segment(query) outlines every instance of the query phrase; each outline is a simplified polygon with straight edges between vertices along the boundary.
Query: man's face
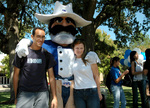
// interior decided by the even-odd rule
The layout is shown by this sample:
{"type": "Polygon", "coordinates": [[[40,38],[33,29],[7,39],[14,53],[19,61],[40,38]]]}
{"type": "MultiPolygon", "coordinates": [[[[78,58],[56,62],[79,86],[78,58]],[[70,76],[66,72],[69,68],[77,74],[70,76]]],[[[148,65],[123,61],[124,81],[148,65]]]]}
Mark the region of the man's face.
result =
{"type": "Polygon", "coordinates": [[[70,44],[74,41],[75,37],[75,35],[77,32],[77,31],[75,27],[75,23],[73,19],[66,17],[59,17],[52,19],[50,22],[51,25],[49,25],[49,30],[51,38],[52,41],[61,45],[65,45],[63,44],[67,45],[70,44]]]}
{"type": "Polygon", "coordinates": [[[35,31],[35,35],[33,36],[32,34],[31,37],[33,41],[33,45],[38,49],[40,49],[41,48],[43,43],[44,43],[45,37],[45,31],[44,31],[40,29],[36,29],[35,31]]]}

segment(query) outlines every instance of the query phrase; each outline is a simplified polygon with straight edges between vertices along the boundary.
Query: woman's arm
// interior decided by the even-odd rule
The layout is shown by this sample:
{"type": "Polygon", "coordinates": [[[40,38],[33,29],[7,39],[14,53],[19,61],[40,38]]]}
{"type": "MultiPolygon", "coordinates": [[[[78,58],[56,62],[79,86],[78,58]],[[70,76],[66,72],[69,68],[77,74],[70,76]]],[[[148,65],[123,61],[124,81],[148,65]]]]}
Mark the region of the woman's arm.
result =
{"type": "Polygon", "coordinates": [[[131,64],[131,69],[132,75],[136,75],[141,74],[144,72],[142,71],[136,72],[135,69],[136,65],[135,67],[135,63],[134,60],[131,64]]]}
{"type": "Polygon", "coordinates": [[[100,89],[100,77],[97,64],[91,64],[91,66],[94,78],[95,81],[97,86],[98,94],[101,101],[102,99],[102,97],[100,89]]]}
{"type": "Polygon", "coordinates": [[[115,83],[119,83],[121,81],[122,77],[126,75],[129,71],[130,70],[127,70],[123,72],[115,81],[115,83]]]}

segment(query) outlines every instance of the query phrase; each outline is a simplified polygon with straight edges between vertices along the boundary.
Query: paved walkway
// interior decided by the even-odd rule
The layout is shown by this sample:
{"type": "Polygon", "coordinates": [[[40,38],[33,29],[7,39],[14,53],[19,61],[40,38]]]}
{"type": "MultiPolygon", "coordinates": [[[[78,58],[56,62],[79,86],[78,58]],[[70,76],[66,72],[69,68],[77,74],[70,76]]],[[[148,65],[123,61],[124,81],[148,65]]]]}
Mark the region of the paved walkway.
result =
{"type": "Polygon", "coordinates": [[[9,92],[10,90],[9,86],[7,85],[0,85],[0,92],[9,92]]]}

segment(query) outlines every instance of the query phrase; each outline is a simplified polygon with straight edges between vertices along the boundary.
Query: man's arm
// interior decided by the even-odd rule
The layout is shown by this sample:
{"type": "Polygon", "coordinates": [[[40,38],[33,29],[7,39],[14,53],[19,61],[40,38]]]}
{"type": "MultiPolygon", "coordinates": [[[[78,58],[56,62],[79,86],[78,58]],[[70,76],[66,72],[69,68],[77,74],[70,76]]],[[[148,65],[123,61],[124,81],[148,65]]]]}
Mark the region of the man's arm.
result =
{"type": "Polygon", "coordinates": [[[17,98],[16,100],[17,96],[17,92],[18,86],[19,77],[20,69],[14,66],[14,71],[13,80],[13,84],[15,96],[15,105],[17,102],[17,98]]]}
{"type": "Polygon", "coordinates": [[[48,73],[49,79],[50,87],[52,94],[53,98],[51,104],[51,108],[57,108],[57,103],[56,90],[56,83],[54,75],[53,68],[49,68],[51,69],[48,69],[48,73]]]}

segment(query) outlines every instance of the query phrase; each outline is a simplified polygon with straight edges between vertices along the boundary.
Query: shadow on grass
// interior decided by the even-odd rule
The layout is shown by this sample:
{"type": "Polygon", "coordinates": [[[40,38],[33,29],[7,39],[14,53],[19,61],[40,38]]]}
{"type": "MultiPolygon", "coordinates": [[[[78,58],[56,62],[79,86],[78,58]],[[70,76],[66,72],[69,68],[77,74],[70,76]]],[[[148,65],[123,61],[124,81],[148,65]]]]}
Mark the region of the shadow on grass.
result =
{"type": "Polygon", "coordinates": [[[10,92],[0,92],[0,108],[15,108],[15,106],[16,105],[12,104],[13,103],[9,101],[10,99],[10,92]]]}

